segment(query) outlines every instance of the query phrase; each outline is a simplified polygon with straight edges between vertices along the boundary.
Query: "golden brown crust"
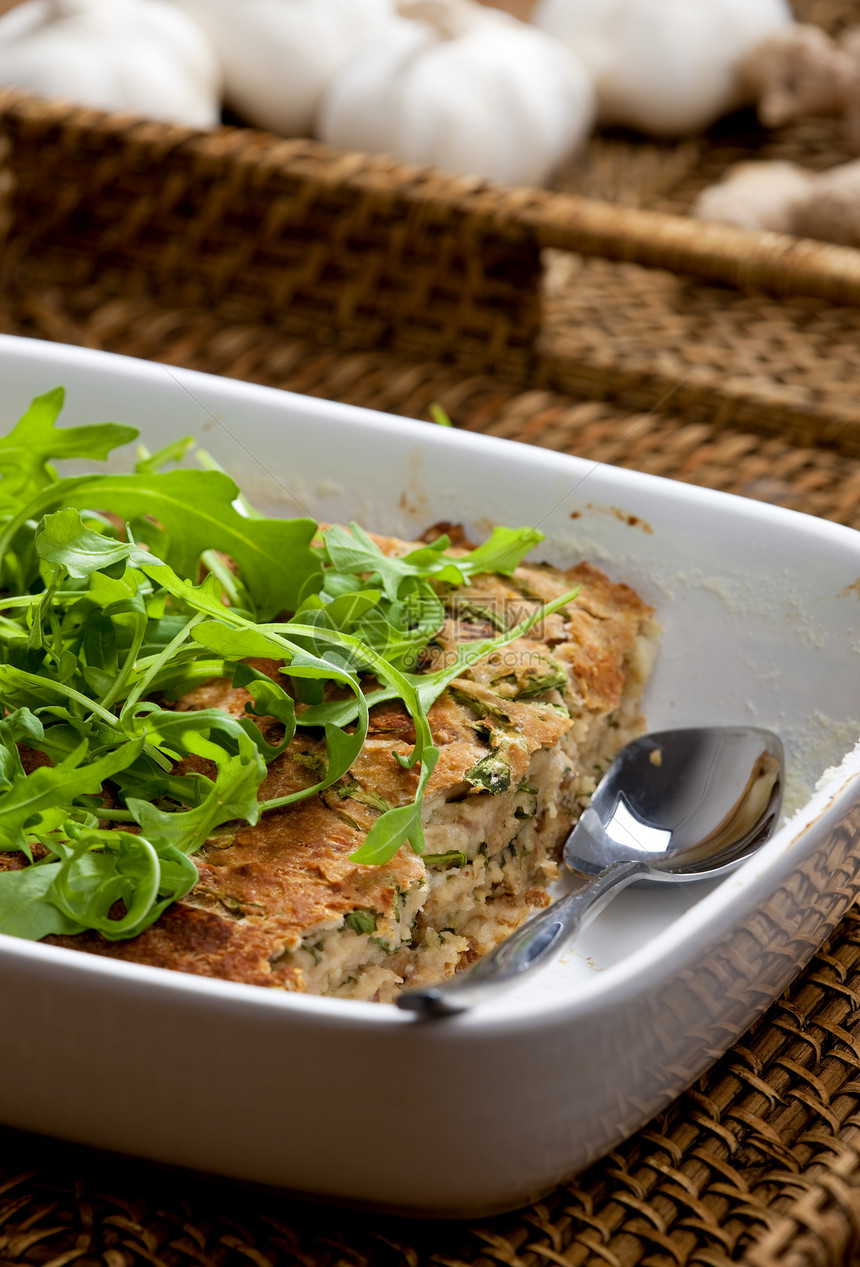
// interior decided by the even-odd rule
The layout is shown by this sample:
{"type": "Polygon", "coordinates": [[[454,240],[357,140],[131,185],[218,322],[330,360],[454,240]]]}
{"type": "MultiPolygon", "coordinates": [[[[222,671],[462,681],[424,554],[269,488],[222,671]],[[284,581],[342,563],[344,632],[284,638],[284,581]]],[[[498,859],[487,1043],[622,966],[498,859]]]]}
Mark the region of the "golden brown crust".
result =
{"type": "Polygon", "coordinates": [[[97,934],[86,933],[74,937],[50,936],[44,939],[46,943],[89,952],[129,962],[265,986],[278,985],[287,990],[298,986],[297,972],[286,963],[276,976],[268,957],[269,939],[263,931],[247,927],[211,912],[194,908],[185,903],[176,903],[165,911],[159,920],[139,936],[125,941],[109,942],[97,934]]]}
{"type": "MultiPolygon", "coordinates": [[[[127,960],[286,989],[305,989],[305,973],[294,953],[315,934],[342,927],[352,912],[372,912],[391,932],[407,899],[425,887],[426,865],[406,844],[384,867],[365,866],[349,861],[383,807],[408,805],[414,798],[419,773],[396,760],[409,758],[415,738],[414,724],[402,703],[389,702],[371,708],[367,742],[348,774],[332,788],[285,808],[268,812],[256,826],[242,826],[195,856],[200,882],[138,938],[112,944],[95,935],[47,940],[127,960]]],[[[607,716],[620,702],[624,681],[624,663],[651,610],[629,587],[615,583],[587,563],[563,573],[543,566],[519,568],[513,578],[483,576],[455,592],[446,623],[424,657],[427,669],[446,662],[461,641],[488,637],[528,616],[543,602],[579,587],[572,605],[465,672],[429,709],[429,722],[440,756],[426,792],[426,806],[493,795],[474,772],[481,761],[502,752],[514,793],[525,777],[535,752],[555,749],[578,716],[607,716]]],[[[315,784],[325,752],[317,733],[299,729],[286,752],[271,763],[259,795],[268,800],[315,784]]],[[[240,717],[252,697],[225,680],[198,687],[176,705],[180,709],[218,708],[240,717]]],[[[275,661],[254,661],[254,666],[289,688],[275,661]]],[[[277,741],[277,725],[270,718],[257,721],[270,741],[277,741]]],[[[531,887],[525,904],[541,904],[543,891],[531,887]]],[[[390,552],[403,547],[396,539],[376,539],[390,552]]]]}
{"type": "Polygon", "coordinates": [[[374,817],[365,806],[349,801],[349,814],[358,825],[353,826],[326,804],[320,795],[287,808],[269,813],[261,826],[241,828],[227,847],[209,851],[198,865],[201,880],[193,895],[196,901],[226,898],[235,913],[251,920],[265,920],[280,941],[279,950],[295,946],[307,931],[322,924],[339,922],[351,909],[372,907],[383,914],[392,911],[397,887],[406,888],[422,878],[424,868],[416,855],[404,848],[385,866],[363,866],[348,859],[359,847],[374,817]]]}
{"type": "MultiPolygon", "coordinates": [[[[363,840],[364,832],[343,822],[317,796],[284,810],[267,814],[264,827],[242,827],[227,845],[195,857],[200,879],[192,893],[169,908],[159,920],[134,939],[110,944],[98,935],[47,938],[53,943],[152,965],[262,985],[301,988],[300,976],[285,957],[297,947],[310,928],[339,924],[350,911],[372,909],[384,915],[394,911],[398,890],[423,880],[424,864],[409,849],[402,849],[385,867],[363,866],[348,861],[363,840]]],[[[359,814],[365,807],[350,804],[359,814]]]]}

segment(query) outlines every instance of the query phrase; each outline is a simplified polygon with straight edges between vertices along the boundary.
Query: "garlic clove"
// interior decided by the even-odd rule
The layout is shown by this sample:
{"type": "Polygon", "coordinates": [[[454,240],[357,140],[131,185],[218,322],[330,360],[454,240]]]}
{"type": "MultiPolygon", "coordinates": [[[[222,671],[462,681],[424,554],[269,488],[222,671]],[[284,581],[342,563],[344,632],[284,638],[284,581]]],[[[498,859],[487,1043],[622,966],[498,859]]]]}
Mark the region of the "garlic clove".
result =
{"type": "Polygon", "coordinates": [[[837,166],[815,176],[812,181],[805,197],[797,199],[792,205],[790,231],[799,236],[814,238],[856,248],[860,243],[860,159],[837,166]]]}
{"type": "Polygon", "coordinates": [[[587,138],[594,118],[594,95],[591,83],[580,63],[546,35],[504,14],[484,8],[467,0],[400,0],[400,15],[389,23],[375,40],[349,61],[323,95],[315,132],[320,138],[339,147],[389,154],[403,161],[491,179],[503,184],[544,184],[559,164],[587,138]]]}
{"type": "Polygon", "coordinates": [[[740,64],[740,75],[749,99],[756,102],[760,121],[767,127],[774,128],[808,115],[837,115],[843,113],[850,103],[857,77],[857,65],[848,48],[842,47],[821,28],[807,23],[798,23],[774,33],[754,46],[740,64]]]}
{"type": "Polygon", "coordinates": [[[393,18],[393,0],[170,0],[178,8],[198,22],[215,47],[223,69],[226,103],[247,123],[286,136],[309,136],[321,93],[346,59],[373,37],[393,18]]]}
{"type": "Polygon", "coordinates": [[[211,128],[220,121],[220,74],[215,54],[203,33],[187,17],[160,0],[27,0],[0,18],[0,84],[50,99],[63,99],[106,111],[125,112],[197,128],[211,128]]]}
{"type": "Polygon", "coordinates": [[[750,229],[768,230],[855,247],[860,243],[860,161],[856,160],[816,173],[789,162],[771,161],[740,163],[731,168],[719,183],[703,190],[693,211],[700,218],[714,220],[750,229]]]}
{"type": "Polygon", "coordinates": [[[745,229],[789,233],[794,232],[794,206],[806,199],[814,181],[814,174],[792,162],[762,161],[738,163],[729,168],[723,179],[701,191],[693,209],[693,215],[698,218],[732,225],[745,229]]]}

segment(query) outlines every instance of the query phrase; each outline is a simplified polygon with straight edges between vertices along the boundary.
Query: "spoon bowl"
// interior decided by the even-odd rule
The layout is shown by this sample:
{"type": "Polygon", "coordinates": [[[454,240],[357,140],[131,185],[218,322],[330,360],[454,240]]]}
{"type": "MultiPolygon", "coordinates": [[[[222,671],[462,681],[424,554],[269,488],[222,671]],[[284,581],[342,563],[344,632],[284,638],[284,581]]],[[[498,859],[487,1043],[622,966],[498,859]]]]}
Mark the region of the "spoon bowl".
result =
{"type": "Polygon", "coordinates": [[[441,1017],[466,1010],[534,972],[620,890],[636,882],[685,882],[720,877],[735,869],[771,836],[779,819],[784,783],[784,754],[780,739],[770,731],[753,727],[730,726],[665,730],[635,739],[616,756],[564,846],[563,861],[570,870],[586,878],[583,884],[534,916],[470,968],[437,985],[405,991],[395,1000],[400,1008],[427,1017],[441,1017]]]}

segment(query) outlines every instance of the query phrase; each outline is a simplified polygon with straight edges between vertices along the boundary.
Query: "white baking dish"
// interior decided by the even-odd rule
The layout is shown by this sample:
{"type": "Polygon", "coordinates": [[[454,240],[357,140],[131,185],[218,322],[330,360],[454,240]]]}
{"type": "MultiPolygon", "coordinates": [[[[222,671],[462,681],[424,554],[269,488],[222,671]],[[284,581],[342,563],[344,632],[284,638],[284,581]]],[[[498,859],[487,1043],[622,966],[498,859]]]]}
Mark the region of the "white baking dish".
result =
{"type": "Polygon", "coordinates": [[[441,1022],[423,1022],[383,1005],[301,997],[111,961],[0,936],[0,1063],[16,1075],[0,1083],[0,1121],[8,1125],[156,1160],[331,1198],[424,1213],[472,1216],[525,1202],[580,1169],[648,1120],[706,1068],[784,988],[859,892],[860,752],[853,750],[860,728],[860,533],[784,510],[537,449],[123,358],[27,340],[0,339],[4,428],[18,418],[34,395],[63,383],[69,392],[61,424],[113,420],[137,425],[150,449],[190,432],[235,475],[253,502],[270,512],[360,519],[366,527],[410,536],[441,519],[460,521],[477,537],[496,523],[539,525],[547,535],[542,556],[564,566],[588,557],[653,600],[664,626],[661,657],[645,702],[650,727],[739,721],[774,727],[787,745],[792,816],[758,856],[721,884],[625,892],[555,965],[493,1005],[441,1022]]]}

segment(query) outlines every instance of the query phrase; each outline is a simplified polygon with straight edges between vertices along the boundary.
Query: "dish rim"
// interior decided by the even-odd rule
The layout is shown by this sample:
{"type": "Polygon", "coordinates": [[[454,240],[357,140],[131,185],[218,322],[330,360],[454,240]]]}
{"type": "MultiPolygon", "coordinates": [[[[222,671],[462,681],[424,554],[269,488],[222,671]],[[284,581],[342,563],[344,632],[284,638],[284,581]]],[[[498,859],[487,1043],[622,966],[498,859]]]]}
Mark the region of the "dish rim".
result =
{"type": "MultiPolygon", "coordinates": [[[[155,383],[160,374],[184,389],[213,417],[191,389],[198,383],[226,403],[241,403],[249,394],[287,416],[298,409],[321,423],[357,425],[403,439],[433,437],[432,444],[466,452],[496,452],[509,462],[515,453],[519,464],[546,473],[551,462],[579,477],[565,496],[572,495],[585,479],[600,471],[601,481],[620,491],[638,490],[675,504],[688,505],[692,501],[777,530],[783,525],[825,545],[832,542],[855,550],[860,572],[860,531],[808,514],[729,493],[529,445],[511,439],[452,429],[379,411],[193,370],[187,370],[100,350],[0,334],[0,373],[8,359],[98,376],[108,365],[120,374],[155,383]]],[[[835,778],[819,788],[752,858],[659,931],[638,950],[583,981],[572,983],[565,997],[554,993],[487,1014],[481,1008],[448,1021],[450,1034],[481,1028],[508,1029],[513,1025],[570,1019],[611,1001],[621,1001],[646,980],[662,976],[672,957],[690,942],[691,924],[704,936],[716,936],[730,928],[741,895],[751,896],[779,875],[780,864],[790,865],[807,835],[824,816],[838,811],[860,788],[860,744],[845,754],[835,778]]],[[[133,982],[138,989],[174,991],[227,1007],[286,1008],[288,1014],[336,1026],[362,1024],[397,1026],[414,1024],[414,1019],[394,1008],[362,1001],[265,990],[260,987],[93,956],[0,934],[0,958],[11,957],[85,978],[133,982]]]]}

